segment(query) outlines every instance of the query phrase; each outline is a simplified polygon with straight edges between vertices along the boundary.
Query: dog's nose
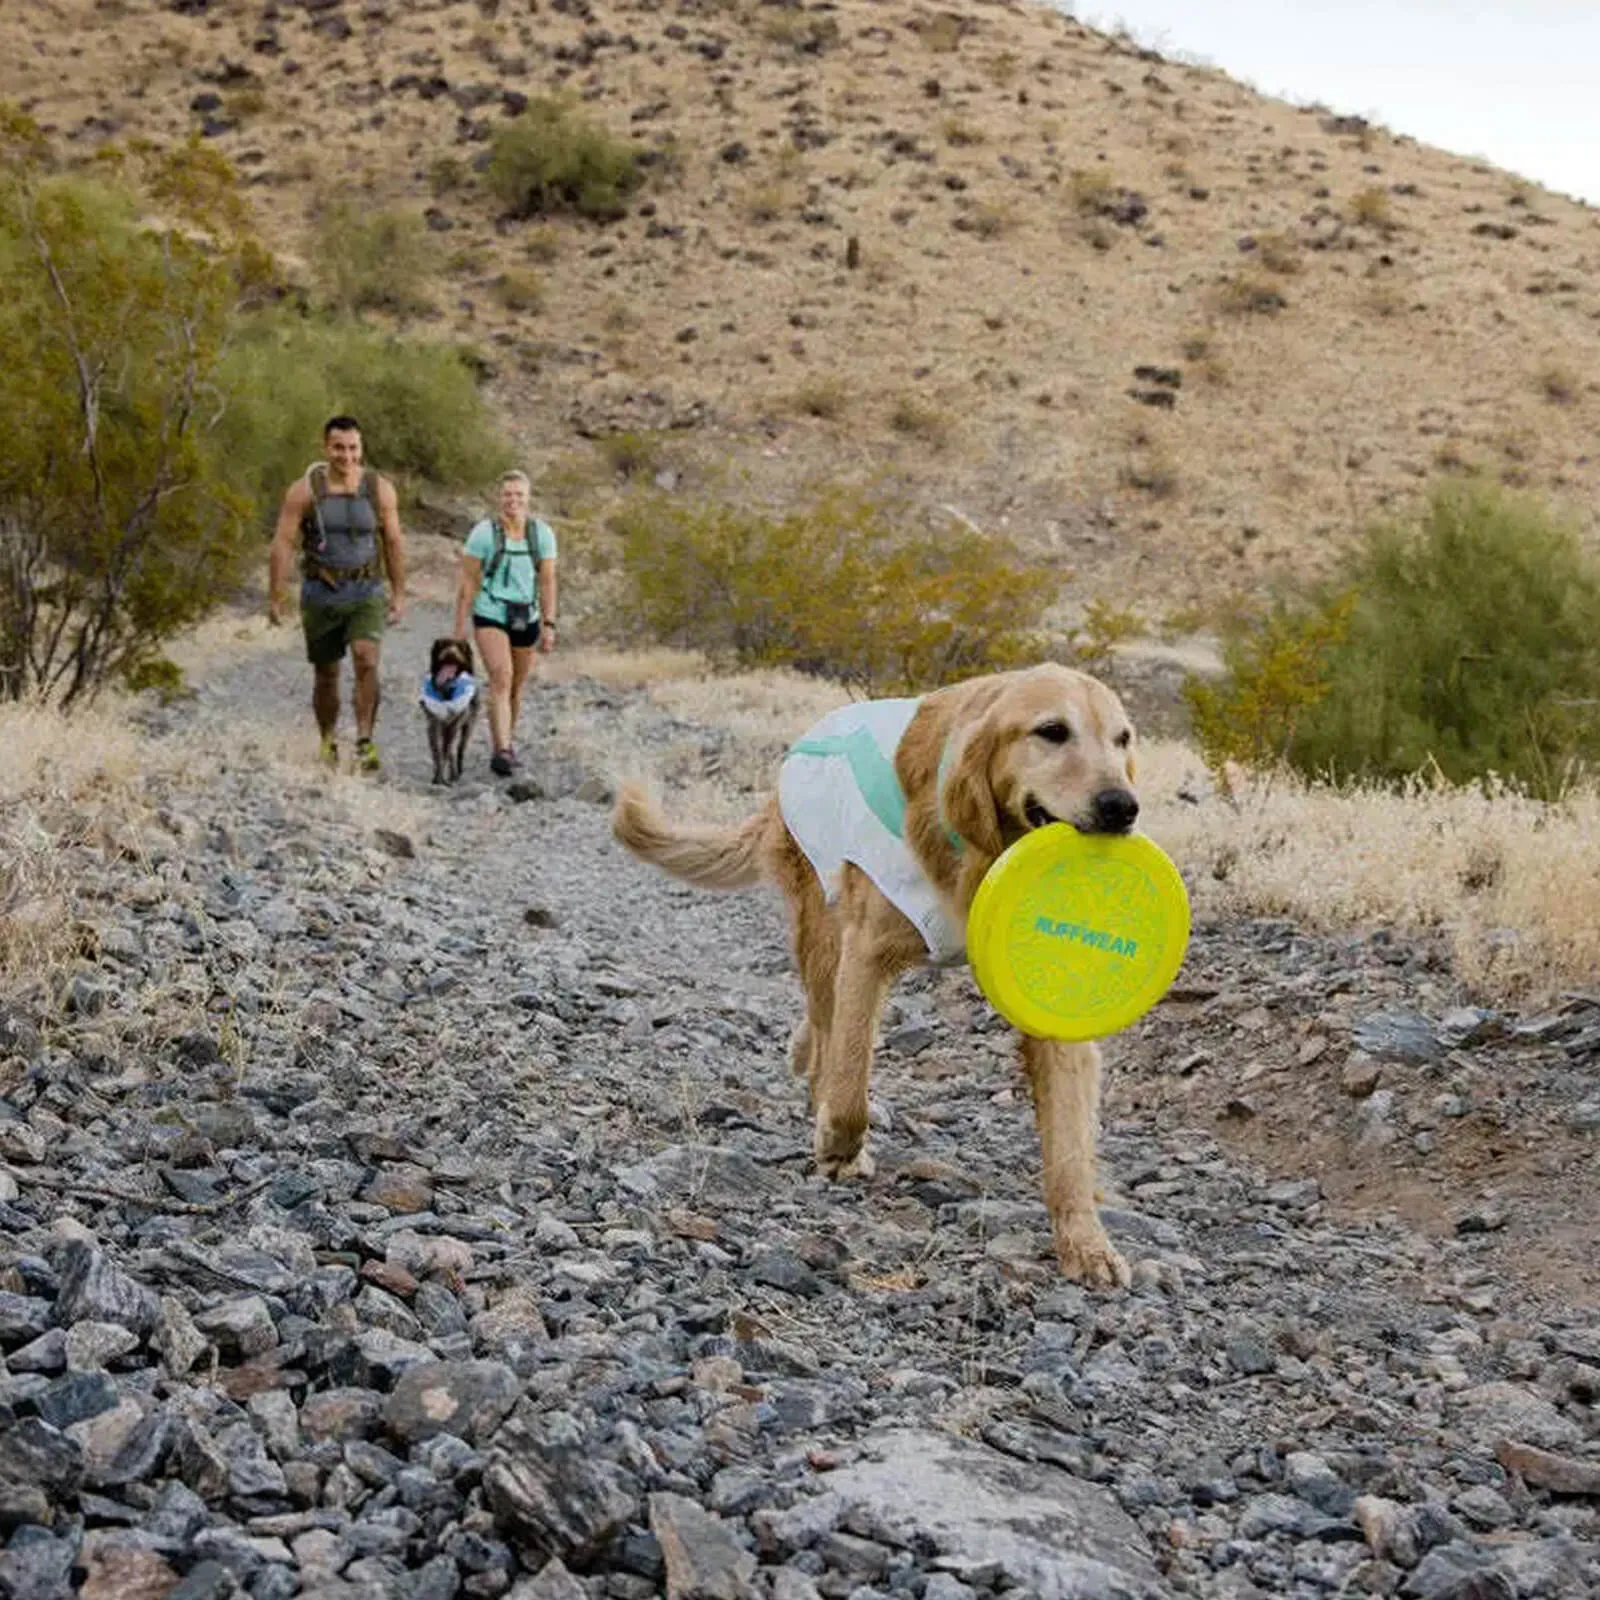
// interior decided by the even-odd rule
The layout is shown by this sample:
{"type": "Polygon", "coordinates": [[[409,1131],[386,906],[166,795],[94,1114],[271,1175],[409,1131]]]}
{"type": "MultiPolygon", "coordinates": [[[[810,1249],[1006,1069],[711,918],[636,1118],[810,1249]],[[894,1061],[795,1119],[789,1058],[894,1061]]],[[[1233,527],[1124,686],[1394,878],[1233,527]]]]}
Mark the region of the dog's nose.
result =
{"type": "Polygon", "coordinates": [[[1139,803],[1134,794],[1124,788],[1107,788],[1096,794],[1092,802],[1093,817],[1098,830],[1108,833],[1127,833],[1139,814],[1139,803]]]}

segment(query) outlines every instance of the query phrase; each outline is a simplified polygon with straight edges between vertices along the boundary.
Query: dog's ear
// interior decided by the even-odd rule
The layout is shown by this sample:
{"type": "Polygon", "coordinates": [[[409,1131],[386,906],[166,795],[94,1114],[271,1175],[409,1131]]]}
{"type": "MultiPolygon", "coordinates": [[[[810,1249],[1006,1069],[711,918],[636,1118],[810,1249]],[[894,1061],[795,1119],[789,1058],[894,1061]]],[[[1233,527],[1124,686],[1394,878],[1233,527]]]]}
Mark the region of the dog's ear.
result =
{"type": "Polygon", "coordinates": [[[973,722],[953,740],[939,792],[939,803],[945,824],[983,854],[997,858],[1004,849],[998,806],[994,797],[991,770],[998,743],[998,729],[993,717],[984,716],[973,722]]]}
{"type": "Polygon", "coordinates": [[[464,661],[464,671],[470,675],[476,676],[475,661],[473,647],[470,641],[464,638],[458,641],[464,661]]]}

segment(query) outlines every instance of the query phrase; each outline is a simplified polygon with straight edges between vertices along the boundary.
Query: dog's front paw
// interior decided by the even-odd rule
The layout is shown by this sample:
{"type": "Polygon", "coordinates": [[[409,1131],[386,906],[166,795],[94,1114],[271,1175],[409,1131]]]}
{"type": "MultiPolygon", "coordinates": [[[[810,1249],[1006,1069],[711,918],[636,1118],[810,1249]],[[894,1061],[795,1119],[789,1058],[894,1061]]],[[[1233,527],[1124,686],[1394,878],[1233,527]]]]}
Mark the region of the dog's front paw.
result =
{"type": "Polygon", "coordinates": [[[833,1181],[847,1181],[853,1179],[869,1180],[876,1175],[876,1160],[864,1145],[852,1158],[818,1158],[818,1169],[826,1177],[833,1181]]]}
{"type": "Polygon", "coordinates": [[[1098,1220],[1091,1218],[1070,1220],[1055,1229],[1055,1249],[1062,1274],[1073,1280],[1096,1288],[1122,1288],[1129,1284],[1131,1275],[1127,1262],[1113,1246],[1098,1220]]]}
{"type": "Polygon", "coordinates": [[[836,1128],[820,1115],[814,1131],[814,1154],[818,1170],[830,1180],[842,1181],[854,1178],[869,1179],[875,1175],[876,1167],[863,1130],[845,1130],[836,1128]]]}

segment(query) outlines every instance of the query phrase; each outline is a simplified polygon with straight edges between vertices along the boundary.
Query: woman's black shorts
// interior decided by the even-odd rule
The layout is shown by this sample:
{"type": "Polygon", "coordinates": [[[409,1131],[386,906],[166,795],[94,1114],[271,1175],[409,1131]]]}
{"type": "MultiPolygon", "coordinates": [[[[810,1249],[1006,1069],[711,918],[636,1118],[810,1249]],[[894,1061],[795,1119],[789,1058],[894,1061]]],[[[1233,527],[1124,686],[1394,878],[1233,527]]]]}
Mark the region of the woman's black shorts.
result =
{"type": "Polygon", "coordinates": [[[475,613],[472,619],[475,628],[498,630],[507,634],[512,649],[529,649],[536,645],[540,635],[541,627],[540,621],[536,619],[526,628],[513,628],[502,622],[493,621],[475,613]]]}

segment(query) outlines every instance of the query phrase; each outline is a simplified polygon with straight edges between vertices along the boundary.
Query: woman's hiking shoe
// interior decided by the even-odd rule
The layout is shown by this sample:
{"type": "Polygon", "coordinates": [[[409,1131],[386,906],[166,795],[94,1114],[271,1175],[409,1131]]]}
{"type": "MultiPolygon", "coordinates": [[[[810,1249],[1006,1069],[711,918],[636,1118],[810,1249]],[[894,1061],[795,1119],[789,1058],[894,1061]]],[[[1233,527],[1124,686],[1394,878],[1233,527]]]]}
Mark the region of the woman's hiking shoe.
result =
{"type": "Polygon", "coordinates": [[[374,740],[370,738],[357,740],[356,751],[356,766],[358,771],[366,773],[377,773],[381,767],[380,757],[374,740]]]}
{"type": "Polygon", "coordinates": [[[514,770],[514,762],[510,751],[506,750],[495,751],[491,758],[490,765],[491,770],[496,776],[507,777],[511,776],[514,770]]]}
{"type": "Polygon", "coordinates": [[[323,764],[331,768],[337,768],[339,759],[338,745],[334,737],[328,736],[321,740],[319,758],[323,764]]]}

